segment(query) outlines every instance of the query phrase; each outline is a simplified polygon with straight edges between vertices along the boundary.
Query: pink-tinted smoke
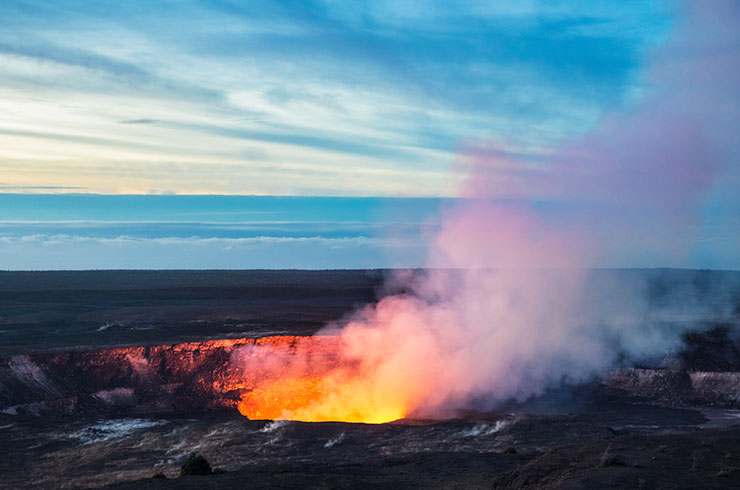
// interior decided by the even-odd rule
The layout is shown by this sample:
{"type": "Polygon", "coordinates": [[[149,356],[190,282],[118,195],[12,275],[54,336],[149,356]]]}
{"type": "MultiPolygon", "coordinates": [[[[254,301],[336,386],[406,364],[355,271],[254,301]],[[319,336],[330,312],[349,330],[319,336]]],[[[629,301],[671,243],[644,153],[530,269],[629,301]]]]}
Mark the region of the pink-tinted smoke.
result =
{"type": "MultiPolygon", "coordinates": [[[[658,265],[681,264],[701,226],[699,204],[735,143],[714,130],[720,116],[724,126],[737,126],[737,106],[727,109],[724,104],[737,102],[737,90],[725,78],[738,78],[737,34],[740,30],[737,2],[697,2],[687,5],[673,41],[650,57],[647,94],[639,105],[608,115],[587,134],[578,136],[536,159],[519,158],[491,141],[468,148],[459,159],[469,176],[461,192],[465,200],[444,210],[442,228],[430,245],[428,271],[406,279],[406,294],[390,296],[361,312],[341,329],[342,356],[359,368],[350,383],[364,385],[362,401],[368,408],[394,402],[394,414],[439,416],[481,400],[490,405],[509,399],[525,400],[563,382],[578,383],[604,372],[625,356],[637,358],[668,352],[680,342],[680,332],[664,332],[647,326],[643,294],[617,282],[607,288],[608,306],[587,294],[587,270],[612,255],[650,257],[658,265]],[[733,48],[730,54],[716,54],[718,43],[733,48]]],[[[342,385],[326,387],[332,403],[344,396],[342,385]]],[[[326,400],[312,400],[313,412],[326,400]]]]}
{"type": "Polygon", "coordinates": [[[610,368],[624,352],[637,358],[672,350],[680,340],[680,332],[668,334],[646,328],[643,293],[615,283],[607,296],[619,306],[588,303],[585,283],[586,270],[621,248],[648,255],[658,265],[681,263],[701,227],[699,207],[733,141],[717,137],[712,124],[720,112],[729,124],[736,124],[737,108],[725,110],[723,105],[736,102],[738,89],[727,84],[726,76],[737,77],[740,18],[732,2],[696,2],[686,6],[673,40],[650,57],[647,94],[638,105],[607,115],[590,132],[567,141],[544,156],[529,161],[490,141],[467,150],[459,159],[469,175],[461,191],[466,200],[444,211],[443,225],[430,248],[429,271],[409,284],[411,295],[387,298],[349,324],[342,334],[350,345],[363,338],[354,355],[390,369],[396,384],[423,388],[409,400],[410,411],[440,411],[482,397],[492,401],[527,398],[563,381],[579,382],[610,368]],[[432,388],[422,381],[434,379],[432,388]]]}

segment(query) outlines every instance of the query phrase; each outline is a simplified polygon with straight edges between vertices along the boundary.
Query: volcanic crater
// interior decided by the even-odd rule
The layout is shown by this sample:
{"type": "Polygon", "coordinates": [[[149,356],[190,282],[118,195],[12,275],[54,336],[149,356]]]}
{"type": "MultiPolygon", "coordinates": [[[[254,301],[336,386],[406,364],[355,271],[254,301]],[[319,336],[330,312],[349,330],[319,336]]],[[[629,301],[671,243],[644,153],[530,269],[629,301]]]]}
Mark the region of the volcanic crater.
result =
{"type": "Polygon", "coordinates": [[[322,395],[324,377],[337,371],[352,374],[351,360],[343,359],[340,335],[313,335],[322,325],[337,320],[381,294],[381,273],[360,271],[331,274],[285,272],[224,275],[160,273],[157,294],[151,295],[151,278],[129,274],[125,289],[106,282],[98,274],[60,273],[56,276],[6,275],[16,292],[0,299],[6,345],[0,364],[0,423],[3,488],[80,488],[113,484],[117,488],[293,488],[297,487],[452,488],[725,488],[740,477],[740,456],[736,445],[740,432],[740,349],[738,321],[706,325],[687,335],[683,349],[653,365],[625,366],[591,382],[559,387],[527,401],[500,404],[496,411],[468,409],[437,420],[415,418],[413,413],[368,424],[374,420],[320,417],[311,422],[296,420],[285,400],[304,405],[322,395]],[[177,322],[185,310],[192,314],[196,306],[202,314],[191,317],[207,335],[184,342],[167,342],[183,333],[172,323],[160,320],[169,309],[177,322]],[[177,478],[180,466],[192,452],[204,455],[219,472],[210,476],[177,478]],[[83,341],[83,345],[62,342],[43,345],[34,342],[32,331],[51,326],[62,340],[67,335],[83,341]],[[149,325],[147,345],[114,346],[132,330],[149,325]],[[293,330],[282,316],[286,311],[311,321],[293,330]],[[275,288],[249,295],[267,276],[275,288]],[[55,279],[65,285],[71,280],[82,287],[52,287],[55,279]],[[246,316],[254,335],[244,336],[246,316]],[[225,289],[218,283],[227,280],[237,283],[225,289]],[[234,318],[225,319],[213,313],[219,310],[234,318]],[[314,292],[307,298],[299,293],[306,288],[314,292]]]}

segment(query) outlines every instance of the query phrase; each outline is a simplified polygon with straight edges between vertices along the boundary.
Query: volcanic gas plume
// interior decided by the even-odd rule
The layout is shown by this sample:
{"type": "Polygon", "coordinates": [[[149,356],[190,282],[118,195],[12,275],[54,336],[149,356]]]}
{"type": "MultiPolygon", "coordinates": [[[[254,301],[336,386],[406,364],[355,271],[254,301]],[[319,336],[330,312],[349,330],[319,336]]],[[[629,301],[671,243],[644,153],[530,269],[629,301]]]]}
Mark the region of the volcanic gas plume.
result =
{"type": "Polygon", "coordinates": [[[468,176],[461,193],[466,198],[444,209],[441,228],[430,244],[427,271],[394,278],[404,284],[404,293],[389,296],[360,312],[344,325],[328,327],[321,335],[335,335],[336,350],[315,357],[279,351],[268,357],[257,345],[234,355],[236,365],[271,371],[241,397],[240,412],[249,418],[383,422],[410,416],[446,416],[463,407],[491,407],[504,400],[524,400],[562,383],[581,383],[628,359],[637,360],[664,355],[679,347],[682,332],[660,329],[659,320],[664,311],[647,311],[641,284],[612,283],[596,302],[585,286],[589,268],[602,263],[603,256],[632,258],[638,250],[665,266],[685,264],[701,224],[698,207],[712,187],[714,177],[737,178],[738,134],[739,124],[740,55],[722,47],[737,46],[740,18],[736,2],[689,3],[670,43],[651,55],[647,74],[649,91],[640,104],[606,116],[591,131],[533,159],[497,142],[473,145],[461,155],[458,165],[468,176]],[[690,44],[690,56],[678,56],[690,44]]]}

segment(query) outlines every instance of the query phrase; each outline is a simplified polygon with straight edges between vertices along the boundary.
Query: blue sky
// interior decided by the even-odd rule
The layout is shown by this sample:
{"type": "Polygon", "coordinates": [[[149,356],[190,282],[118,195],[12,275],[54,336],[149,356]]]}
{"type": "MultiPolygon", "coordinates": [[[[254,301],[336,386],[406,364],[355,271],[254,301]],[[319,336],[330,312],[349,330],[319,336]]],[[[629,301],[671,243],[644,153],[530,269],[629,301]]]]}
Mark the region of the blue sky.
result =
{"type": "MultiPolygon", "coordinates": [[[[440,222],[439,210],[461,195],[468,173],[466,159],[483,147],[514,163],[497,171],[493,186],[514,193],[533,183],[527,199],[545,215],[578,208],[572,216],[601,216],[602,209],[586,198],[538,195],[544,188],[525,176],[540,171],[560,173],[554,180],[570,180],[569,168],[553,157],[603,127],[604,119],[627,120],[664,92],[669,105],[688,105],[715,137],[724,159],[696,208],[699,219],[668,219],[659,212],[644,213],[639,228],[612,230],[598,222],[599,233],[623,236],[598,265],[740,268],[740,145],[734,143],[738,99],[733,77],[739,64],[730,56],[729,78],[678,80],[673,64],[711,62],[713,50],[734,56],[740,43],[735,35],[681,34],[682,25],[701,16],[679,1],[485,1],[455,2],[213,1],[111,2],[4,0],[0,17],[0,269],[169,268],[294,268],[424,266],[427,241],[440,222]],[[683,258],[666,258],[661,244],[631,239],[655,229],[665,243],[690,234],[683,258]],[[718,94],[713,101],[684,91],[696,85],[718,94]]],[[[657,187],[650,194],[680,201],[681,195],[657,187]]],[[[660,202],[635,194],[633,201],[662,210],[660,202]]],[[[614,214],[615,224],[630,221],[614,214]]],[[[663,175],[658,167],[647,174],[663,175]]]]}

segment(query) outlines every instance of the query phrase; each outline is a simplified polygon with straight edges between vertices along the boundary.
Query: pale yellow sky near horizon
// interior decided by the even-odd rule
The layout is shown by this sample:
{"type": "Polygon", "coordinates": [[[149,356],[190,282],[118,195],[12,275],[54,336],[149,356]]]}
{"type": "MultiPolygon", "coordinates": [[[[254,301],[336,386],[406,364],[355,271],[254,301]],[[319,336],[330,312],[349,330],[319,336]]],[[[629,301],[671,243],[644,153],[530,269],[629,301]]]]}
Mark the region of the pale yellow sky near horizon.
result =
{"type": "Polygon", "coordinates": [[[80,95],[74,101],[42,100],[14,96],[0,90],[0,186],[5,190],[71,192],[85,192],[111,194],[155,194],[159,193],[285,195],[319,192],[324,195],[453,195],[456,189],[455,178],[442,170],[453,157],[449,152],[420,148],[406,148],[399,141],[397,149],[411,153],[419,160],[430,162],[429,169],[419,168],[413,170],[413,182],[409,180],[409,171],[381,157],[354,154],[273,141],[244,140],[237,131],[251,129],[248,121],[242,121],[238,116],[222,117],[209,114],[207,108],[189,108],[186,102],[173,101],[147,113],[159,119],[142,121],[126,119],[138,113],[132,106],[146,102],[135,98],[123,99],[80,95]],[[202,130],[204,126],[232,128],[236,135],[224,135],[202,130]],[[101,114],[95,107],[102,103],[118,108],[118,112],[101,114]],[[167,124],[168,120],[177,120],[178,124],[167,124]]]}

